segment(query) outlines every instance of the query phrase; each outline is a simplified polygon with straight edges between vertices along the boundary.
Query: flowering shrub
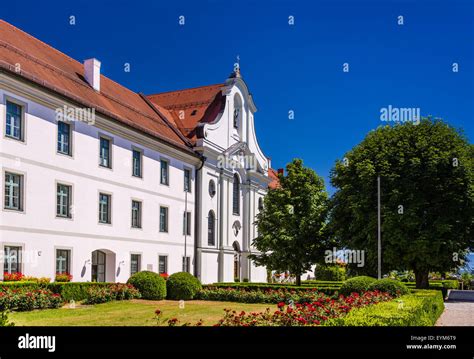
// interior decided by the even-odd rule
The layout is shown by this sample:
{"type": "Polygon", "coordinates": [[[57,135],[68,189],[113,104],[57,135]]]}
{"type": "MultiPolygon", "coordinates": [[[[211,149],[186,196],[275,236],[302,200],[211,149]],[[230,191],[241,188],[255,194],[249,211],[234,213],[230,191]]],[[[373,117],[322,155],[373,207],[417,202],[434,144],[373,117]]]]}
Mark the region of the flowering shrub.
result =
{"type": "Polygon", "coordinates": [[[58,308],[62,302],[61,295],[52,293],[50,290],[40,289],[30,290],[28,289],[18,288],[16,289],[2,289],[0,292],[0,311],[8,310],[27,311],[35,309],[58,308]]]}
{"type": "Polygon", "coordinates": [[[55,282],[70,282],[72,279],[73,278],[71,274],[67,273],[56,273],[55,280],[55,282]]]}
{"type": "Polygon", "coordinates": [[[48,277],[43,277],[37,278],[39,277],[25,276],[23,275],[21,279],[20,278],[20,282],[32,282],[40,284],[45,284],[50,282],[50,278],[48,277]]]}
{"type": "Polygon", "coordinates": [[[336,298],[331,298],[322,294],[315,301],[301,304],[289,305],[283,302],[278,303],[277,310],[272,313],[269,308],[264,312],[258,312],[246,313],[243,311],[239,313],[234,310],[226,309],[224,317],[215,326],[313,326],[322,324],[329,319],[336,318],[346,315],[350,311],[355,308],[359,308],[391,300],[393,297],[387,293],[376,291],[371,291],[361,295],[354,293],[349,296],[345,297],[341,295],[336,298]]]}
{"type": "MultiPolygon", "coordinates": [[[[155,312],[155,321],[156,319],[158,325],[164,325],[165,323],[169,326],[189,326],[192,324],[188,322],[181,324],[181,323],[178,318],[163,319],[163,313],[160,309],[156,309],[155,312]]],[[[203,325],[203,321],[201,318],[199,321],[194,324],[194,326],[201,326],[203,325]]]]}
{"type": "Polygon", "coordinates": [[[169,275],[168,273],[160,273],[160,275],[159,273],[160,277],[164,278],[166,281],[168,279],[169,275]]]}
{"type": "Polygon", "coordinates": [[[139,292],[139,291],[130,284],[124,284],[119,283],[104,287],[93,287],[89,288],[84,304],[96,304],[103,303],[115,300],[128,300],[142,297],[139,292]]]}
{"type": "Polygon", "coordinates": [[[4,272],[3,279],[3,281],[7,282],[8,281],[19,281],[23,278],[23,274],[21,272],[13,273],[4,272]]]}

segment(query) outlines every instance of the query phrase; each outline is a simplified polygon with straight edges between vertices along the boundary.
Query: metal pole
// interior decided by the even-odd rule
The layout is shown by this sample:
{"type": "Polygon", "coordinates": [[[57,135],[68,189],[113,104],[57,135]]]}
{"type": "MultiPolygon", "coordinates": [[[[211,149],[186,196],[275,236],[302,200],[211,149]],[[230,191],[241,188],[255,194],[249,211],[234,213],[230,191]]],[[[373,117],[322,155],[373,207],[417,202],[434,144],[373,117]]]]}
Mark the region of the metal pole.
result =
{"type": "Polygon", "coordinates": [[[377,213],[378,219],[378,279],[381,279],[382,274],[381,271],[381,187],[380,176],[377,177],[378,205],[377,213]]]}
{"type": "Polygon", "coordinates": [[[185,192],[185,204],[184,221],[185,225],[184,232],[185,236],[184,241],[185,246],[184,249],[184,266],[185,272],[189,272],[188,268],[187,255],[187,230],[188,226],[187,207],[187,189],[185,192]]]}

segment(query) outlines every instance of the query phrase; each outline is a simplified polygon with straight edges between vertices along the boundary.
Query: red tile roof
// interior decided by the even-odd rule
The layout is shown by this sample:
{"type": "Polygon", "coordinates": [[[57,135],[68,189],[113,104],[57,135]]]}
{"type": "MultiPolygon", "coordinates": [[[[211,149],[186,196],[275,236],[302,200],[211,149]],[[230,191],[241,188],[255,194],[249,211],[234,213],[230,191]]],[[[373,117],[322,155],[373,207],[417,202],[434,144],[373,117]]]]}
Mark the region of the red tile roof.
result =
{"type": "Polygon", "coordinates": [[[167,110],[182,133],[194,143],[196,139],[196,126],[200,123],[206,123],[214,121],[217,116],[222,110],[225,103],[222,91],[224,84],[211,85],[175,91],[166,92],[147,96],[154,104],[161,106],[167,110]]]}
{"type": "Polygon", "coordinates": [[[270,168],[268,172],[268,176],[272,181],[269,183],[268,187],[271,189],[275,189],[279,187],[280,185],[280,184],[277,171],[271,168],[270,168]]]}
{"type": "MultiPolygon", "coordinates": [[[[155,112],[140,95],[101,75],[101,85],[100,92],[96,92],[85,80],[83,76],[84,72],[83,64],[75,60],[8,23],[0,19],[0,69],[6,70],[41,85],[70,98],[83,106],[95,108],[97,113],[102,113],[116,120],[168,143],[190,152],[192,151],[188,143],[183,140],[182,136],[155,112]],[[21,72],[15,72],[15,64],[20,64],[21,72]]],[[[166,109],[161,109],[166,116],[166,109]]]]}

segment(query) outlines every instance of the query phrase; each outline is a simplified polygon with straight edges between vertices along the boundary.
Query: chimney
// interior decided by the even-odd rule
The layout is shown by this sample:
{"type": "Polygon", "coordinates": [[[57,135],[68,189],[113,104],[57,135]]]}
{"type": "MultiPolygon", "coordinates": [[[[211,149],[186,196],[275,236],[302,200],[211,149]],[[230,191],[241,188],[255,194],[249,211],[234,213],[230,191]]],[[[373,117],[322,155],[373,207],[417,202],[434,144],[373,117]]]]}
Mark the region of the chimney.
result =
{"type": "Polygon", "coordinates": [[[284,169],[283,168],[279,168],[277,171],[278,175],[284,175],[284,169]]]}
{"type": "Polygon", "coordinates": [[[94,58],[92,58],[84,61],[84,76],[89,85],[95,89],[93,90],[100,91],[100,69],[101,65],[100,61],[94,58]]]}

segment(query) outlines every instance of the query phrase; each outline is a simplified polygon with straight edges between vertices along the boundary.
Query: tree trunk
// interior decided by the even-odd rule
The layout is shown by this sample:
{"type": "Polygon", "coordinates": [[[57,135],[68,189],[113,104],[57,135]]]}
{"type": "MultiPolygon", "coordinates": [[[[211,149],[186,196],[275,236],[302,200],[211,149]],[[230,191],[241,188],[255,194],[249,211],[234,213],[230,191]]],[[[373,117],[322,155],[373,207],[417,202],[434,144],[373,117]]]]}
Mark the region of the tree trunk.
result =
{"type": "Polygon", "coordinates": [[[301,276],[302,275],[298,274],[296,276],[296,284],[297,286],[301,286],[301,276]]]}
{"type": "Polygon", "coordinates": [[[428,271],[421,271],[415,270],[416,286],[417,289],[427,289],[429,288],[428,271]]]}

